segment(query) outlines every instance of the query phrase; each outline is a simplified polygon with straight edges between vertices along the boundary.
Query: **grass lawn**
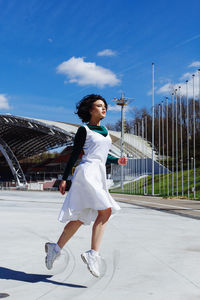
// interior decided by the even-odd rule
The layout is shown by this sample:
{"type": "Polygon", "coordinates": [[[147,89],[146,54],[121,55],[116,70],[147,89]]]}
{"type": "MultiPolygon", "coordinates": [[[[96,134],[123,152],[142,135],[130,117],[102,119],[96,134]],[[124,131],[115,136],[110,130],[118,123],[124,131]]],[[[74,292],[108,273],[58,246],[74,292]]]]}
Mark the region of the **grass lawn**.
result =
{"type": "MultiPolygon", "coordinates": [[[[147,176],[149,177],[145,179],[143,178],[134,182],[131,182],[127,184],[124,184],[124,190],[122,193],[121,188],[116,188],[109,191],[112,193],[118,193],[133,194],[144,195],[144,184],[145,186],[145,193],[151,195],[152,189],[152,176],[147,176]]],[[[164,175],[164,190],[163,187],[163,176],[161,173],[160,180],[160,193],[159,190],[159,175],[155,175],[154,178],[154,194],[157,195],[165,197],[168,196],[167,193],[167,175],[164,175]]],[[[169,196],[173,197],[177,197],[176,188],[176,179],[177,181],[176,173],[174,173],[173,184],[173,188],[174,194],[172,194],[172,174],[170,173],[168,177],[169,179],[169,196]]],[[[194,196],[192,190],[192,189],[194,185],[194,171],[190,169],[189,174],[189,198],[193,200],[194,196]]],[[[200,200],[200,168],[196,168],[196,199],[200,200]]],[[[188,189],[187,186],[187,170],[183,170],[183,196],[187,198],[188,189]]],[[[177,173],[178,175],[178,195],[180,198],[182,195],[182,176],[181,171],[177,173]]]]}

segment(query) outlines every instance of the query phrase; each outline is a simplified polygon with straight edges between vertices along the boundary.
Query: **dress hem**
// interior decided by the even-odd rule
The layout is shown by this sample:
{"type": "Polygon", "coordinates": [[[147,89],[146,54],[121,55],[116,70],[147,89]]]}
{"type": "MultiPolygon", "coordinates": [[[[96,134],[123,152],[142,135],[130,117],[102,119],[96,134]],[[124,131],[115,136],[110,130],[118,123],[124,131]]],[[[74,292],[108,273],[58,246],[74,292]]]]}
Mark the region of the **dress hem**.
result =
{"type": "Polygon", "coordinates": [[[98,211],[105,210],[109,208],[111,208],[111,214],[110,218],[114,216],[120,209],[120,208],[109,207],[105,209],[91,209],[91,208],[79,210],[72,210],[68,209],[67,211],[61,211],[60,215],[59,215],[58,219],[61,223],[65,223],[71,221],[79,221],[83,222],[84,225],[90,225],[93,221],[94,223],[98,215],[98,211]]]}

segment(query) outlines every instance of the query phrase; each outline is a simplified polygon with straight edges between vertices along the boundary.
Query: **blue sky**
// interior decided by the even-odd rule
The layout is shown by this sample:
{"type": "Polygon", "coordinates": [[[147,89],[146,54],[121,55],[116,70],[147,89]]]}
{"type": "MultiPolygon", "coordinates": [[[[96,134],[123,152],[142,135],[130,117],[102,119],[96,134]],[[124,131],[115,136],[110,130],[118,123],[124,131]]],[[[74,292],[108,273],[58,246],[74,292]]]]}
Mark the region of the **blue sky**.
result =
{"type": "MultiPolygon", "coordinates": [[[[184,85],[185,79],[189,79],[189,83],[191,87],[191,75],[200,68],[200,39],[199,18],[200,4],[199,0],[188,1],[164,0],[147,1],[115,0],[58,0],[14,0],[10,1],[0,0],[0,113],[10,113],[16,115],[76,123],[81,123],[74,113],[76,103],[84,96],[90,93],[97,93],[105,97],[109,105],[109,110],[106,118],[101,124],[113,123],[120,119],[120,114],[111,98],[120,96],[123,91],[127,97],[136,99],[130,105],[126,115],[127,119],[131,118],[132,105],[138,108],[146,107],[151,110],[151,74],[152,62],[155,62],[155,102],[159,102],[169,95],[171,87],[180,83],[184,85]]],[[[195,88],[197,94],[198,84],[196,75],[195,88]]]]}

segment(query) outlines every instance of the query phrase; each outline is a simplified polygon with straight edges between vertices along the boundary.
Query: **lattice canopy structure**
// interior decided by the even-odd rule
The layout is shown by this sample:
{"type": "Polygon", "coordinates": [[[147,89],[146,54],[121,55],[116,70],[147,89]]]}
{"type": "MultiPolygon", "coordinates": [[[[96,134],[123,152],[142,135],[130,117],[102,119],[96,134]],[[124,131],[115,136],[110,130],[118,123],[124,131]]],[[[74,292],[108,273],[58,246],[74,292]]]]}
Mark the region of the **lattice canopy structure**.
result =
{"type": "Polygon", "coordinates": [[[14,177],[18,184],[19,185],[25,184],[26,180],[22,170],[19,163],[19,160],[56,148],[63,146],[67,146],[73,143],[74,134],[74,130],[70,130],[70,123],[64,130],[61,122],[57,122],[40,120],[10,115],[0,115],[0,150],[7,162],[10,167],[14,177]]]}

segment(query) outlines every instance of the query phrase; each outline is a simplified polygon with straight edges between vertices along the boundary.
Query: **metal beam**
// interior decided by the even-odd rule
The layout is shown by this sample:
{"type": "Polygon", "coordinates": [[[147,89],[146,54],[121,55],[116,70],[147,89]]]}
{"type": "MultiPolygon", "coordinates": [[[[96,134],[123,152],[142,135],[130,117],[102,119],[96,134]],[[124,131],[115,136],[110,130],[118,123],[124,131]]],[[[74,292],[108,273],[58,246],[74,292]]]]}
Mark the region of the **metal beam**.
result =
{"type": "Polygon", "coordinates": [[[23,186],[27,184],[26,179],[21,167],[16,157],[10,148],[2,138],[0,136],[0,150],[5,158],[11,170],[16,181],[18,186],[23,186]]]}

